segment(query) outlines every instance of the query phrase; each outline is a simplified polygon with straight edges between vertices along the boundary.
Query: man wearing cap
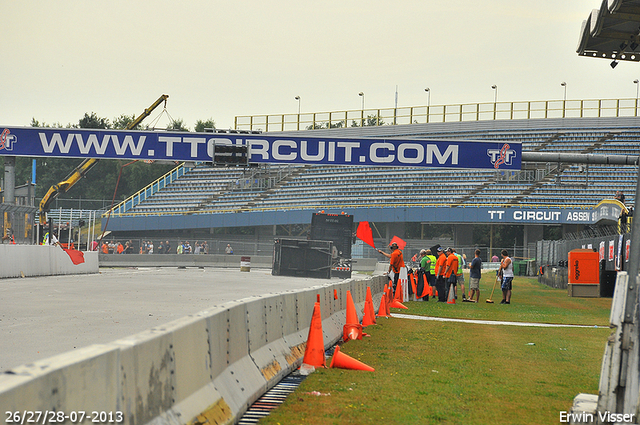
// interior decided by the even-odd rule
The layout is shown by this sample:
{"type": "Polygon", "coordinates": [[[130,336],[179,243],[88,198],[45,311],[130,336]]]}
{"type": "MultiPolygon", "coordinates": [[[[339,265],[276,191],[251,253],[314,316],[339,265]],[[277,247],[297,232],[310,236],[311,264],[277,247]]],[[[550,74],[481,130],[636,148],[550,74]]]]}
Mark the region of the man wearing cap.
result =
{"type": "Polygon", "coordinates": [[[390,262],[388,272],[389,273],[393,272],[393,289],[394,293],[395,293],[400,274],[400,269],[406,266],[405,265],[403,259],[402,251],[398,247],[397,243],[393,242],[390,246],[391,254],[382,251],[378,249],[379,253],[390,259],[390,262]]]}
{"type": "Polygon", "coordinates": [[[436,261],[435,271],[436,279],[436,288],[438,295],[438,302],[447,302],[446,292],[446,288],[445,277],[444,273],[446,265],[446,257],[441,247],[437,247],[437,255],[438,257],[436,261]]]}
{"type": "MultiPolygon", "coordinates": [[[[455,293],[456,287],[456,272],[458,269],[458,259],[454,252],[453,248],[447,248],[447,256],[446,265],[444,273],[446,279],[447,291],[453,289],[454,293],[451,296],[456,297],[455,293]]],[[[449,296],[447,293],[447,299],[449,296]]]]}

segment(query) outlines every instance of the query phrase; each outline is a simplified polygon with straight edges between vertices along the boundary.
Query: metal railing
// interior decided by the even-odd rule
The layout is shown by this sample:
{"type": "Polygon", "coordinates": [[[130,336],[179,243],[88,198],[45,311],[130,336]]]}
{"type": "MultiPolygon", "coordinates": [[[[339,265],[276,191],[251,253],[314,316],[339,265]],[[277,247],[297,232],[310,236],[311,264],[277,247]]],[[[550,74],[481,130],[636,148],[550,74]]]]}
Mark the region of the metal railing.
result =
{"type": "Polygon", "coordinates": [[[393,108],[369,109],[291,114],[236,116],[233,127],[237,130],[264,131],[289,131],[310,129],[410,124],[444,122],[528,119],[599,117],[637,117],[640,105],[637,98],[622,99],[560,100],[480,103],[420,106],[393,108]]]}
{"type": "MultiPolygon", "coordinates": [[[[113,207],[112,214],[121,214],[129,210],[148,198],[149,197],[177,179],[185,174],[191,168],[187,167],[182,163],[170,171],[120,203],[113,207]]],[[[106,212],[103,216],[107,214],[106,212]]]]}
{"type": "MultiPolygon", "coordinates": [[[[387,202],[385,203],[361,203],[319,204],[297,205],[291,206],[285,205],[269,207],[248,206],[241,206],[230,208],[203,209],[191,211],[178,210],[170,211],[162,211],[140,212],[133,211],[121,212],[112,212],[111,217],[132,217],[159,216],[213,214],[238,213],[241,212],[259,212],[292,211],[305,210],[314,211],[327,209],[336,210],[348,210],[370,208],[410,208],[451,207],[451,203],[434,202],[412,203],[397,203],[387,202]]],[[[592,209],[593,205],[574,204],[570,203],[560,205],[551,203],[547,204],[537,203],[520,203],[516,205],[512,205],[503,202],[501,203],[477,203],[461,204],[457,207],[464,208],[490,208],[498,207],[501,208],[524,208],[537,209],[550,208],[573,209],[592,209]]]]}

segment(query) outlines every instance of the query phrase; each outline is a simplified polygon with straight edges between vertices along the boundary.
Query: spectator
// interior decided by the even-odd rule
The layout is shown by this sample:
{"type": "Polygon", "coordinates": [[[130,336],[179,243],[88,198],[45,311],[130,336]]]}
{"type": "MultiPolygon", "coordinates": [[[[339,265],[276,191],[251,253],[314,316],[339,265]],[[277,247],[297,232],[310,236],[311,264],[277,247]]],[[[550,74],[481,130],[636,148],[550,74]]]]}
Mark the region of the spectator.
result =
{"type": "Polygon", "coordinates": [[[184,246],[182,242],[179,242],[176,250],[177,254],[183,254],[184,250],[184,246]]]}
{"type": "Polygon", "coordinates": [[[148,254],[152,254],[154,253],[154,249],[153,242],[151,241],[149,241],[147,247],[147,252],[148,254]]]}
{"type": "Polygon", "coordinates": [[[233,250],[231,246],[229,245],[231,244],[228,244],[225,249],[225,253],[230,255],[233,254],[233,250]]]}
{"type": "Polygon", "coordinates": [[[492,262],[500,262],[500,261],[497,255],[494,254],[494,256],[492,256],[491,261],[492,262]]]}
{"type": "Polygon", "coordinates": [[[512,291],[512,282],[514,277],[513,268],[513,264],[510,257],[508,255],[508,250],[502,250],[501,254],[503,258],[498,273],[502,272],[502,283],[501,287],[503,294],[503,299],[500,304],[510,304],[511,295],[512,291]]]}
{"type": "Polygon", "coordinates": [[[470,289],[468,301],[472,302],[479,302],[480,296],[480,292],[479,285],[481,277],[482,265],[482,261],[480,257],[481,250],[477,249],[475,251],[475,258],[471,262],[469,269],[470,269],[470,281],[469,285],[470,289]],[[475,301],[473,300],[474,296],[476,297],[475,301]]]}
{"type": "Polygon", "coordinates": [[[169,254],[170,252],[171,246],[168,240],[165,243],[165,254],[169,254]]]}
{"type": "Polygon", "coordinates": [[[209,249],[208,244],[205,240],[203,243],[203,253],[205,254],[209,254],[209,249]]]}
{"type": "Polygon", "coordinates": [[[164,244],[161,240],[160,242],[157,250],[157,254],[164,254],[164,244]]]}
{"type": "Polygon", "coordinates": [[[192,252],[192,248],[189,242],[187,240],[184,245],[183,253],[186,254],[191,254],[192,252]]]}
{"type": "Polygon", "coordinates": [[[197,242],[196,240],[195,245],[194,254],[199,255],[201,252],[201,246],[198,240],[197,242]]]}

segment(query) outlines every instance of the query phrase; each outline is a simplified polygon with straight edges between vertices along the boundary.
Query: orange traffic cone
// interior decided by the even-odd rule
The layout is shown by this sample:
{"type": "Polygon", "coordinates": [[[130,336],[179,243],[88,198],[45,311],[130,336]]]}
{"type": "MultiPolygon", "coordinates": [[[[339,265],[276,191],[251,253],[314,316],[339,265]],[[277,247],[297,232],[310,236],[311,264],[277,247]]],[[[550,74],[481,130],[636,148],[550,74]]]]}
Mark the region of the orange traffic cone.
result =
{"type": "Polygon", "coordinates": [[[345,324],[343,327],[343,341],[346,342],[350,340],[361,340],[363,336],[363,326],[359,324],[345,324]]]}
{"type": "Polygon", "coordinates": [[[320,303],[316,301],[314,308],[303,360],[303,364],[316,367],[316,368],[325,367],[324,347],[322,325],[322,321],[320,307],[320,303]]]}
{"type": "Polygon", "coordinates": [[[360,322],[356,310],[354,301],[350,291],[348,289],[346,292],[347,299],[346,310],[346,324],[359,324],[360,322]]]}
{"type": "Polygon", "coordinates": [[[455,287],[452,283],[450,286],[447,303],[450,304],[456,304],[455,293],[455,287]]]}
{"type": "Polygon", "coordinates": [[[394,300],[398,300],[400,303],[404,302],[402,291],[402,286],[400,281],[399,279],[397,286],[396,285],[396,290],[394,298],[394,300]]]}
{"type": "Polygon", "coordinates": [[[380,304],[378,312],[377,317],[390,317],[386,301],[386,296],[383,295],[381,298],[380,304]]]}
{"type": "Polygon", "coordinates": [[[340,352],[340,347],[336,346],[334,354],[330,364],[330,368],[339,368],[352,370],[375,371],[375,369],[345,354],[340,352]]]}
{"type": "Polygon", "coordinates": [[[370,302],[369,301],[365,301],[364,308],[364,312],[362,322],[362,326],[364,327],[372,325],[376,324],[375,323],[374,319],[372,319],[371,314],[370,302]]]}
{"type": "Polygon", "coordinates": [[[376,325],[375,312],[371,291],[370,287],[367,287],[366,298],[364,309],[364,315],[362,321],[362,326],[376,325]]]}
{"type": "Polygon", "coordinates": [[[408,309],[408,308],[397,299],[394,299],[389,306],[389,308],[408,309]]]}

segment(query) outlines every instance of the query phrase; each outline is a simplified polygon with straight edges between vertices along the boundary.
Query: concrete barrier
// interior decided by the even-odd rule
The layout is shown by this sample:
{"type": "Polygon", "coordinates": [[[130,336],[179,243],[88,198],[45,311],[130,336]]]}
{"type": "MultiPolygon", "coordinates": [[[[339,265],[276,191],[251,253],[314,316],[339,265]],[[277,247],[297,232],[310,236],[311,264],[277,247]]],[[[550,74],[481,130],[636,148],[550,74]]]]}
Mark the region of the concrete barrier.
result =
{"type": "Polygon", "coordinates": [[[124,425],[197,423],[228,424],[236,422],[253,402],[282,378],[300,365],[303,357],[314,304],[319,294],[320,298],[325,348],[330,347],[340,339],[345,318],[346,290],[351,292],[361,317],[367,286],[371,287],[378,305],[386,279],[382,275],[359,280],[351,279],[337,283],[327,283],[300,291],[293,291],[230,302],[108,344],[92,346],[16,368],[0,376],[0,409],[6,422],[6,412],[41,411],[96,411],[122,415],[124,425]],[[334,300],[334,288],[339,298],[334,300]]]}
{"type": "MultiPolygon", "coordinates": [[[[154,254],[150,255],[140,254],[107,254],[99,253],[99,263],[100,267],[212,267],[235,268],[241,269],[241,257],[237,255],[223,255],[167,254],[154,254]]],[[[251,266],[254,268],[272,268],[272,260],[271,256],[251,256],[251,266]]]]}
{"type": "Polygon", "coordinates": [[[63,275],[76,274],[87,274],[98,273],[99,269],[98,264],[98,253],[83,251],[85,262],[78,265],[74,265],[67,254],[58,246],[0,244],[0,258],[2,262],[0,269],[0,278],[8,278],[63,275]]]}
{"type": "MultiPolygon", "coordinates": [[[[246,258],[238,255],[229,255],[207,254],[200,255],[190,254],[154,254],[150,255],[142,254],[107,254],[99,253],[99,263],[100,267],[212,267],[241,268],[241,258],[246,258]]],[[[377,259],[357,259],[353,261],[353,271],[373,271],[376,267],[377,259]]],[[[257,268],[272,268],[272,256],[251,256],[250,267],[257,268]]],[[[382,263],[388,268],[388,263],[382,263]]]]}

